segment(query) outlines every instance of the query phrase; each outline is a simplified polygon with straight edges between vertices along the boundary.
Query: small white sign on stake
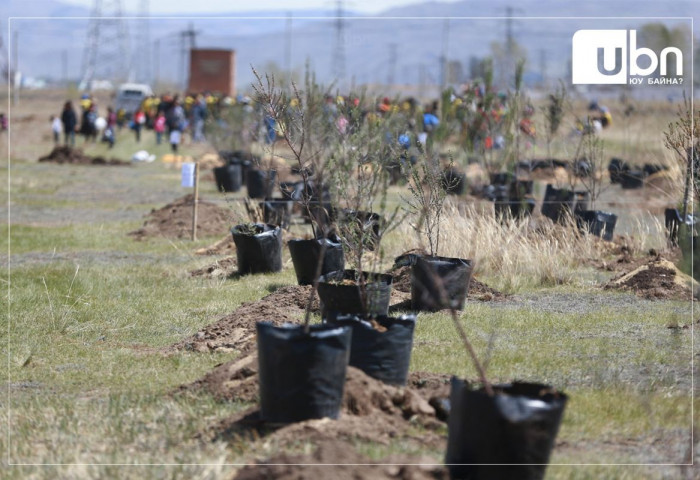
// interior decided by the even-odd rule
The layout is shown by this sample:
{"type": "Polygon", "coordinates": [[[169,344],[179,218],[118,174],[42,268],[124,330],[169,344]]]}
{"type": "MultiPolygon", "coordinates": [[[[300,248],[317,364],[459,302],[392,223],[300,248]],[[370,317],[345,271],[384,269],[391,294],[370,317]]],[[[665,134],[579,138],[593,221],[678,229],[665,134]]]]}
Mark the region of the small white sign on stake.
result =
{"type": "Polygon", "coordinates": [[[195,180],[194,176],[195,172],[195,163],[183,163],[181,171],[181,181],[182,187],[195,187],[195,180]]]}

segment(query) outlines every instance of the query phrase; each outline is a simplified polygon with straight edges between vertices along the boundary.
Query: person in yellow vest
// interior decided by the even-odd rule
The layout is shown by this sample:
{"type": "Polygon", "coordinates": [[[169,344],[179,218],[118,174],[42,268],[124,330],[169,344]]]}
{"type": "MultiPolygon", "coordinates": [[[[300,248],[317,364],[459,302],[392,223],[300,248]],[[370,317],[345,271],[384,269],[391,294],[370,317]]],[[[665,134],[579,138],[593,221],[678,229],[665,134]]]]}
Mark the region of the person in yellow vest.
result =
{"type": "Polygon", "coordinates": [[[604,106],[600,106],[600,111],[601,115],[599,119],[603,128],[606,128],[612,125],[612,116],[608,108],[604,106]]]}
{"type": "Polygon", "coordinates": [[[88,111],[92,105],[92,97],[88,94],[84,94],[81,96],[80,105],[82,110],[84,111],[88,111]]]}

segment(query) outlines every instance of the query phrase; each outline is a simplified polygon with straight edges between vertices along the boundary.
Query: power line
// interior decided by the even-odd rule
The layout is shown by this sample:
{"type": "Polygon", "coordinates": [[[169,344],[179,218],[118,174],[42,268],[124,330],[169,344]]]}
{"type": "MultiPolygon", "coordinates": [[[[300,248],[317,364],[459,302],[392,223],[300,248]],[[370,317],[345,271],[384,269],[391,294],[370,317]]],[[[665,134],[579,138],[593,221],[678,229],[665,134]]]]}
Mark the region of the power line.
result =
{"type": "Polygon", "coordinates": [[[150,30],[150,15],[149,0],[140,0],[139,9],[139,16],[141,19],[136,23],[137,30],[135,36],[136,39],[135,60],[133,67],[136,72],[136,76],[137,80],[143,83],[151,83],[153,79],[152,76],[152,67],[150,49],[151,51],[150,30]]]}
{"type": "Polygon", "coordinates": [[[181,64],[181,85],[183,90],[187,88],[188,80],[189,63],[188,60],[189,59],[191,50],[196,49],[196,38],[200,33],[200,31],[195,31],[191,21],[187,29],[180,32],[181,58],[180,62],[181,64]]]}
{"type": "Polygon", "coordinates": [[[333,74],[338,81],[342,81],[345,77],[345,19],[343,18],[344,12],[344,4],[343,0],[336,0],[336,19],[335,23],[336,37],[336,43],[334,51],[333,64],[333,74]]]}
{"type": "Polygon", "coordinates": [[[440,87],[442,91],[447,87],[448,80],[447,75],[448,77],[447,67],[449,47],[449,36],[450,24],[449,19],[445,19],[443,25],[442,45],[440,59],[440,87]]]}
{"type": "Polygon", "coordinates": [[[292,12],[288,12],[287,15],[285,30],[285,69],[287,73],[289,80],[290,86],[292,82],[292,28],[293,16],[292,12]]]}
{"type": "Polygon", "coordinates": [[[83,57],[82,78],[80,85],[80,89],[90,89],[93,81],[99,78],[121,81],[133,79],[133,74],[128,45],[128,34],[122,13],[122,0],[94,0],[83,57]]]}

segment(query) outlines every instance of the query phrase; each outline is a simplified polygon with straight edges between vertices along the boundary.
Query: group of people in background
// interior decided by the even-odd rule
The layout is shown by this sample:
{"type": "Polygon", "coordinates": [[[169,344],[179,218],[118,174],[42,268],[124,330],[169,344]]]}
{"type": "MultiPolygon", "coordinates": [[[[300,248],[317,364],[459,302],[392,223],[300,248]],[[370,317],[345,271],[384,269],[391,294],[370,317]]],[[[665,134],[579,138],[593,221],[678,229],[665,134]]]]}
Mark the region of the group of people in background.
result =
{"type": "Polygon", "coordinates": [[[83,94],[79,103],[80,113],[79,115],[70,100],[65,102],[60,116],[50,116],[53,138],[56,145],[61,144],[61,133],[65,145],[75,146],[75,134],[83,135],[85,143],[97,141],[97,137],[101,134],[101,141],[108,143],[110,148],[114,146],[118,132],[127,127],[134,133],[136,142],[140,142],[143,130],[152,130],[155,135],[155,144],[160,145],[166,137],[173,152],[177,152],[185,132],[189,132],[193,142],[205,142],[204,127],[212,106],[220,102],[221,98],[209,93],[205,94],[187,94],[182,102],[179,95],[164,94],[159,96],[152,95],[144,99],[134,112],[127,112],[122,109],[116,112],[112,106],[108,107],[105,117],[99,117],[96,100],[90,94],[83,94]]]}

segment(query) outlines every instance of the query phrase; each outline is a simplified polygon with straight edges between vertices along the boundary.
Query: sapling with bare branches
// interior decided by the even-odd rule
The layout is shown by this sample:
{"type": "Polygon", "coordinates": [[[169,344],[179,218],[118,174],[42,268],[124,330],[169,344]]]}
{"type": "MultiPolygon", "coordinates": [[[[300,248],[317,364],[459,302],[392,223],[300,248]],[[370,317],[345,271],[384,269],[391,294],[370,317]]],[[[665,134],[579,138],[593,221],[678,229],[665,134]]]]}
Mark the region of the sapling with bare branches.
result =
{"type": "Polygon", "coordinates": [[[391,179],[390,167],[400,162],[401,151],[398,138],[405,121],[399,114],[389,111],[381,115],[373,112],[363,116],[360,107],[363,102],[361,97],[357,105],[349,102],[338,106],[338,114],[347,120],[340,141],[336,143],[330,156],[328,180],[333,198],[337,204],[338,213],[335,224],[339,235],[358,275],[357,280],[363,305],[367,308],[366,284],[364,272],[375,271],[383,256],[381,239],[398,225],[403,216],[399,206],[388,208],[388,192],[391,179]],[[365,256],[369,249],[377,252],[367,269],[365,263],[365,256]]]}
{"type": "Polygon", "coordinates": [[[222,105],[206,118],[205,123],[206,137],[208,142],[212,145],[219,151],[249,151],[256,139],[254,126],[255,120],[255,115],[252,106],[246,102],[242,102],[231,105],[222,105]]]}
{"type": "MultiPolygon", "coordinates": [[[[591,210],[595,210],[595,202],[603,191],[609,188],[610,184],[605,185],[603,181],[603,177],[606,167],[604,164],[604,146],[602,140],[594,133],[586,133],[581,136],[579,148],[577,150],[582,156],[580,162],[585,162],[586,168],[578,175],[574,175],[584,188],[589,195],[591,206],[591,210]]],[[[579,159],[575,158],[574,161],[579,162],[579,159]]],[[[575,180],[572,189],[576,181],[575,180]]]]}
{"type": "MultiPolygon", "coordinates": [[[[446,280],[439,275],[432,265],[428,264],[424,264],[425,272],[433,285],[437,294],[439,304],[448,306],[453,324],[458,333],[463,344],[484,388],[485,392],[490,396],[494,396],[494,391],[491,383],[488,379],[484,365],[480,360],[469,339],[464,328],[460,322],[458,312],[454,304],[450,300],[447,288],[445,285],[446,280]]],[[[442,194],[443,201],[442,202],[436,201],[432,203],[416,199],[416,201],[421,208],[413,213],[420,215],[418,217],[427,217],[438,208],[441,213],[446,193],[441,194],[437,193],[435,200],[439,199],[442,194]]],[[[417,228],[413,228],[418,238],[418,243],[424,250],[423,235],[425,232],[417,228]]],[[[431,190],[437,192],[439,188],[443,185],[437,178],[432,177],[431,190]]],[[[420,180],[420,176],[414,171],[411,178],[420,180]]],[[[419,225],[426,221],[419,218],[417,222],[419,225]]],[[[429,166],[423,172],[430,171],[429,166]]],[[[430,242],[430,235],[425,235],[430,242]]]]}
{"type": "Polygon", "coordinates": [[[700,198],[700,178],[694,174],[698,169],[700,165],[700,109],[693,110],[692,103],[684,94],[684,102],[678,109],[676,120],[670,123],[664,133],[664,145],[675,154],[676,160],[684,173],[684,185],[682,197],[682,219],[686,218],[690,204],[700,198]]]}
{"type": "MultiPolygon", "coordinates": [[[[329,236],[331,227],[324,219],[330,217],[330,213],[324,209],[323,194],[325,187],[324,176],[328,161],[328,150],[337,140],[337,129],[325,122],[323,114],[323,104],[329,90],[325,90],[315,81],[315,77],[307,69],[304,90],[300,91],[296,84],[292,82],[290,93],[276,86],[275,79],[273,75],[265,75],[265,79],[253,68],[257,83],[253,85],[257,102],[268,117],[274,121],[285,144],[291,152],[302,180],[303,189],[298,199],[310,220],[314,239],[325,239],[329,236]]],[[[318,288],[318,279],[322,270],[327,244],[322,240],[312,288],[308,299],[304,324],[305,332],[309,331],[311,305],[318,288]]]]}
{"type": "MultiPolygon", "coordinates": [[[[419,165],[410,167],[408,171],[408,180],[407,185],[410,195],[403,198],[406,205],[405,209],[417,219],[411,225],[417,233],[421,234],[427,239],[430,255],[434,256],[438,254],[440,243],[440,232],[443,210],[448,191],[453,185],[447,184],[441,169],[439,160],[434,156],[427,153],[419,165]]],[[[453,166],[453,162],[450,158],[449,170],[453,166]]],[[[457,182],[456,178],[453,183],[457,182]]]]}
{"type": "Polygon", "coordinates": [[[337,130],[328,122],[324,121],[323,108],[324,100],[331,91],[316,83],[314,75],[307,70],[303,91],[293,82],[289,92],[277,86],[274,76],[270,75],[263,77],[253,68],[257,83],[253,85],[255,93],[255,100],[269,118],[275,121],[282,140],[291,152],[292,158],[302,179],[303,189],[298,199],[310,219],[314,238],[326,238],[329,226],[322,221],[323,215],[319,215],[316,207],[323,209],[322,199],[324,186],[324,177],[328,162],[328,157],[331,146],[338,140],[337,130]]]}
{"type": "Polygon", "coordinates": [[[560,82],[559,86],[549,96],[547,104],[542,107],[545,123],[545,139],[547,152],[547,156],[551,163],[553,169],[551,150],[551,145],[560,127],[563,120],[565,111],[564,107],[566,103],[568,94],[564,83],[560,82]]]}

